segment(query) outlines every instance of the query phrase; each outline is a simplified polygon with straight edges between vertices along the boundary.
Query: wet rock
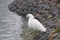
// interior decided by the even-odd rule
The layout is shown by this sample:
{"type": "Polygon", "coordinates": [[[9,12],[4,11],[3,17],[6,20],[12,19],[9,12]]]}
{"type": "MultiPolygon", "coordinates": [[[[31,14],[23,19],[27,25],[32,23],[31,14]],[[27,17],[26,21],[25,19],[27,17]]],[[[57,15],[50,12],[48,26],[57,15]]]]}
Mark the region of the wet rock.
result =
{"type": "Polygon", "coordinates": [[[60,0],[51,0],[57,4],[60,3],[60,0]]]}
{"type": "MultiPolygon", "coordinates": [[[[29,29],[26,26],[24,26],[25,28],[23,29],[23,34],[25,34],[23,35],[23,38],[27,39],[27,40],[48,40],[49,37],[49,34],[53,30],[57,28],[60,28],[60,24],[59,21],[56,21],[60,19],[60,3],[56,5],[52,0],[48,0],[48,1],[46,0],[45,2],[44,0],[16,0],[14,1],[9,5],[9,7],[8,7],[10,11],[12,11],[12,12],[16,12],[16,14],[21,15],[21,16],[25,16],[30,13],[30,14],[33,14],[37,20],[38,19],[47,28],[47,32],[46,33],[40,33],[39,35],[37,35],[39,32],[34,31],[30,33],[33,33],[33,34],[29,34],[30,31],[32,31],[33,29],[32,30],[31,29],[29,29]],[[37,35],[37,38],[36,35],[37,35]],[[27,31],[29,31],[27,32],[27,31]],[[29,35],[31,35],[29,36],[29,35]],[[28,38],[28,37],[30,37],[28,38]],[[29,30],[30,30],[30,31],[29,30]],[[27,33],[27,34],[26,33],[27,33]],[[36,33],[36,34],[35,33],[36,33]],[[34,34],[35,34],[35,35],[34,34]],[[35,37],[35,38],[34,37],[35,37]],[[31,38],[31,39],[30,39],[31,38]]],[[[55,38],[54,39],[55,39],[55,38]]]]}
{"type": "Polygon", "coordinates": [[[56,7],[59,9],[60,9],[60,2],[59,5],[58,3],[56,7]]]}
{"type": "Polygon", "coordinates": [[[25,15],[29,13],[33,14],[33,13],[37,12],[37,11],[39,8],[40,7],[39,0],[38,1],[36,0],[30,0],[32,1],[28,0],[24,1],[26,0],[17,0],[13,1],[11,4],[10,3],[8,7],[10,11],[15,12],[16,12],[16,14],[20,15],[18,14],[23,15],[25,15]],[[17,11],[18,10],[20,11],[17,11]]]}
{"type": "Polygon", "coordinates": [[[49,19],[53,17],[53,15],[49,15],[48,18],[49,19]]]}

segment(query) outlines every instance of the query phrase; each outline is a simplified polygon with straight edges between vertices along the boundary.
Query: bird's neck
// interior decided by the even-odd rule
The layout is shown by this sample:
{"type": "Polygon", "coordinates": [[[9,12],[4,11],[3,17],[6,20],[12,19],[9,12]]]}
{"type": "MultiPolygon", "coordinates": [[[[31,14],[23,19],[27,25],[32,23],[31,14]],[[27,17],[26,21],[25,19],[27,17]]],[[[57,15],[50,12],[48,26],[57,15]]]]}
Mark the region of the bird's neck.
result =
{"type": "Polygon", "coordinates": [[[33,18],[28,18],[31,19],[35,19],[33,18]]]}
{"type": "Polygon", "coordinates": [[[29,20],[35,19],[33,18],[29,18],[29,20]]]}

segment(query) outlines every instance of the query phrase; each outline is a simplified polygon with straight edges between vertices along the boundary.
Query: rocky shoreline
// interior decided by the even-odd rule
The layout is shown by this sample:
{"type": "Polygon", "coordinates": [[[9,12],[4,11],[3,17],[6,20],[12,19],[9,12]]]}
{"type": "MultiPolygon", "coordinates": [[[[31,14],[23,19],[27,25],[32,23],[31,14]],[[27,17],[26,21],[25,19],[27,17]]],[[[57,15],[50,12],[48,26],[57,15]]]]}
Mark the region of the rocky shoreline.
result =
{"type": "MultiPolygon", "coordinates": [[[[30,13],[30,14],[33,14],[37,20],[38,19],[47,28],[47,32],[46,33],[41,33],[37,37],[34,36],[36,38],[32,38],[32,40],[49,40],[49,34],[50,34],[50,32],[52,32],[54,29],[60,28],[60,3],[57,4],[55,4],[55,2],[52,1],[42,1],[42,0],[16,0],[12,2],[11,4],[10,3],[8,7],[10,11],[12,11],[12,12],[16,12],[16,14],[20,15],[20,16],[24,16],[25,17],[26,15],[30,13]]],[[[54,36],[54,40],[56,40],[57,37],[60,36],[60,34],[58,34],[54,36]]],[[[28,36],[27,37],[29,37],[29,32],[27,32],[27,29],[25,29],[27,34],[28,33],[28,36]]],[[[31,32],[32,33],[35,31],[31,32]]],[[[25,39],[28,40],[27,38],[25,39]]],[[[29,40],[31,40],[30,38],[29,40]]],[[[37,33],[38,34],[38,32],[37,33]]],[[[24,37],[24,35],[23,36],[24,37]]],[[[29,30],[29,29],[28,29],[29,30]]],[[[36,32],[35,32],[36,33],[36,32]]],[[[26,35],[25,36],[26,36],[26,35]]]]}

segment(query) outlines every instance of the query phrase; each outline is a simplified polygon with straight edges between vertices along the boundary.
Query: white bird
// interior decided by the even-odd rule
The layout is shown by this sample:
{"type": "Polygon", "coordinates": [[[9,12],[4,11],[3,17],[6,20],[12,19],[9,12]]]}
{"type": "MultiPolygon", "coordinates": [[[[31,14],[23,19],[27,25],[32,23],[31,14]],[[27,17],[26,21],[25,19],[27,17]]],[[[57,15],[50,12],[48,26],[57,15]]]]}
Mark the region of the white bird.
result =
{"type": "Polygon", "coordinates": [[[46,28],[36,19],[34,17],[32,14],[27,14],[26,16],[28,19],[28,28],[33,28],[34,30],[38,30],[42,32],[46,32],[46,28]]]}

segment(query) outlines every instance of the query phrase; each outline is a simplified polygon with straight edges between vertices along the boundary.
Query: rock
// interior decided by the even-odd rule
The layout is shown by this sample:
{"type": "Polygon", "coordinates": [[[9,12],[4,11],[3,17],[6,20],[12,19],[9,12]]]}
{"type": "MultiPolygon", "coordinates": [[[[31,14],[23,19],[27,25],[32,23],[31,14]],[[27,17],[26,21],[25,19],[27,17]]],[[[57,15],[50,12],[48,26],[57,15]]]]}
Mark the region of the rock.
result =
{"type": "Polygon", "coordinates": [[[51,0],[57,4],[60,3],[60,0],[51,0]]]}
{"type": "Polygon", "coordinates": [[[58,3],[56,7],[59,9],[60,9],[60,2],[59,5],[58,3]]]}
{"type": "MultiPolygon", "coordinates": [[[[10,4],[9,8],[11,11],[16,12],[16,14],[18,14],[19,16],[24,16],[25,17],[27,14],[33,14],[37,20],[38,19],[47,28],[47,32],[46,33],[40,33],[40,35],[37,35],[37,33],[39,33],[39,32],[34,31],[30,33],[33,33],[32,35],[27,32],[29,30],[28,28],[27,29],[25,28],[23,29],[23,30],[25,34],[24,34],[23,39],[25,37],[25,39],[29,40],[31,36],[34,36],[35,38],[32,37],[33,40],[48,40],[49,37],[49,34],[50,32],[55,29],[58,28],[59,25],[59,23],[57,23],[57,20],[59,20],[60,19],[60,9],[59,8],[60,6],[58,4],[56,5],[52,0],[16,0],[14,1],[10,4]],[[27,36],[31,35],[30,37],[27,36]],[[12,5],[12,8],[11,8],[11,5],[12,5]],[[33,35],[34,33],[35,35],[33,35]],[[38,36],[36,37],[36,35],[38,36]],[[15,2],[15,1],[17,1],[15,2]],[[35,33],[36,32],[36,34],[35,33]],[[28,33],[26,34],[26,33],[28,33]],[[58,25],[58,26],[57,26],[58,25]],[[25,30],[24,29],[25,29],[25,30]],[[28,29],[28,30],[27,29],[28,29]],[[26,31],[25,31],[26,30],[26,31]],[[26,36],[26,37],[25,37],[26,36]],[[28,38],[27,37],[28,37],[28,38]]],[[[31,31],[34,30],[32,29],[31,31]]],[[[26,27],[26,26],[23,26],[26,27]]],[[[27,24],[25,23],[25,24],[27,24]]],[[[59,21],[58,21],[59,22],[59,21]]],[[[59,27],[60,28],[60,27],[59,27]]],[[[30,32],[30,31],[29,31],[30,32]]],[[[55,38],[54,38],[55,39],[55,38]]]]}
{"type": "Polygon", "coordinates": [[[53,17],[52,15],[49,15],[48,18],[49,19],[53,17]]]}

